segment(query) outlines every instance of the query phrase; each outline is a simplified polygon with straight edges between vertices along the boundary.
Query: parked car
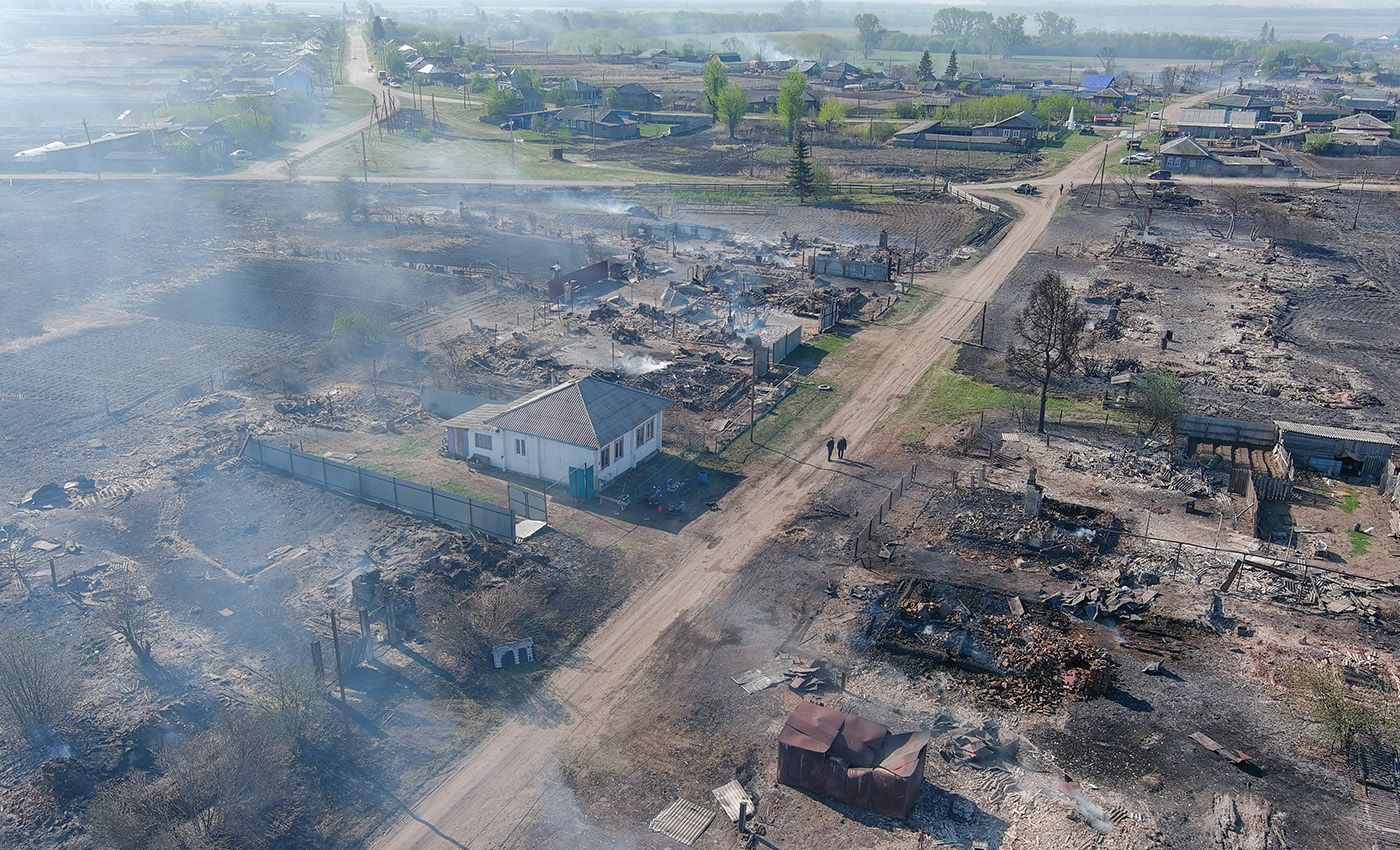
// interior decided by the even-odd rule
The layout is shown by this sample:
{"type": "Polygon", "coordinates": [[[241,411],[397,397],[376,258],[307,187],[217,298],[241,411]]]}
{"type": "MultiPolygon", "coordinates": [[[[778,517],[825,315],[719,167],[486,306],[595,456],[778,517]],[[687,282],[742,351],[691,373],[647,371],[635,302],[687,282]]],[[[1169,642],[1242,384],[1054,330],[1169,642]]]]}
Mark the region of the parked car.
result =
{"type": "Polygon", "coordinates": [[[1172,179],[1172,172],[1168,170],[1157,170],[1147,174],[1147,179],[1157,181],[1167,181],[1172,179]]]}
{"type": "Polygon", "coordinates": [[[251,159],[252,155],[249,151],[242,149],[238,149],[229,153],[229,158],[235,160],[244,160],[251,159]]]}
{"type": "Polygon", "coordinates": [[[1022,182],[1013,189],[1017,194],[1030,195],[1038,194],[1039,190],[1031,184],[1022,182]]]}
{"type": "Polygon", "coordinates": [[[1127,165],[1139,165],[1151,163],[1154,159],[1150,154],[1140,153],[1123,156],[1120,160],[1120,164],[1127,165]]]}
{"type": "Polygon", "coordinates": [[[1097,135],[1094,129],[1088,126],[1080,127],[1079,134],[1081,135],[1088,136],[1092,136],[1097,135]]]}
{"type": "Polygon", "coordinates": [[[1160,120],[1162,116],[1160,111],[1154,111],[1150,113],[1150,119],[1156,120],[1160,120]]]}

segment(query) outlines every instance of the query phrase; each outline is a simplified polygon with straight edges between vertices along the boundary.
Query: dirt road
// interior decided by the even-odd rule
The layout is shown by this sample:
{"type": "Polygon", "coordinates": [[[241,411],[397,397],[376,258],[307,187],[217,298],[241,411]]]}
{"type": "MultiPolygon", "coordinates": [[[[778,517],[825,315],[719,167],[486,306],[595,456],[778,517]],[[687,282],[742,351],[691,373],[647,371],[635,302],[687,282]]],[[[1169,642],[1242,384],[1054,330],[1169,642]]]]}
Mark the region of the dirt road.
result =
{"type": "MultiPolygon", "coordinates": [[[[369,128],[372,119],[368,116],[321,133],[295,147],[279,160],[259,161],[235,175],[229,175],[233,179],[246,179],[259,180],[285,178],[285,162],[292,162],[332,146],[369,128]]],[[[345,70],[346,82],[377,97],[382,96],[382,89],[375,74],[369,70],[370,63],[368,49],[362,33],[357,26],[348,26],[349,55],[345,70]]]]}
{"type": "MultiPolygon", "coordinates": [[[[673,622],[699,613],[770,539],[793,512],[837,474],[825,460],[824,448],[814,444],[812,452],[763,475],[750,477],[722,503],[723,511],[696,521],[684,534],[692,540],[683,557],[599,628],[580,650],[580,663],[558,671],[549,679],[548,695],[560,703],[568,719],[545,726],[520,717],[504,723],[441,778],[439,784],[377,843],[380,850],[411,850],[458,846],[479,849],[508,846],[513,830],[541,804],[541,780],[564,753],[587,749],[637,687],[665,687],[639,677],[651,648],[673,622]]],[[[946,339],[965,330],[979,310],[978,299],[990,299],[1050,223],[1058,198],[1013,199],[1021,214],[999,245],[975,267],[959,273],[926,275],[920,284],[952,295],[908,325],[874,327],[862,332],[862,342],[880,368],[871,372],[833,419],[854,445],[862,445],[878,423],[914,385],[923,372],[952,345],[946,339]]],[[[1064,174],[1089,175],[1101,157],[1097,149],[1066,167],[1064,174]]]]}

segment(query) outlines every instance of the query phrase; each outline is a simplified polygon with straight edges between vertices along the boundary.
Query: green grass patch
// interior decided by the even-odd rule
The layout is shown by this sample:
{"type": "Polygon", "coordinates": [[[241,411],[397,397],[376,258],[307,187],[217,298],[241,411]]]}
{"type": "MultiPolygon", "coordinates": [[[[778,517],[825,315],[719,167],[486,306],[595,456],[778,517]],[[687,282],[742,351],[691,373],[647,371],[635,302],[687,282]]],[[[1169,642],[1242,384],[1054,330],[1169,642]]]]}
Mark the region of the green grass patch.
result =
{"type": "Polygon", "coordinates": [[[412,480],[412,473],[407,468],[388,463],[365,463],[364,468],[384,475],[407,480],[412,480]]]}
{"type": "Polygon", "coordinates": [[[642,138],[651,138],[670,135],[672,129],[671,125],[654,123],[642,123],[639,128],[642,138]]]}
{"type": "Polygon", "coordinates": [[[757,161],[775,164],[785,164],[789,162],[792,156],[792,148],[785,146],[767,146],[755,152],[754,157],[757,161]]]}
{"type": "Polygon", "coordinates": [[[812,439],[815,427],[825,422],[850,398],[850,388],[832,385],[831,390],[818,390],[816,380],[803,383],[757,424],[752,441],[746,433],[738,438],[717,457],[713,467],[722,471],[738,472],[755,456],[770,450],[783,451],[803,438],[812,439]]]}
{"type": "Polygon", "coordinates": [[[496,501],[499,496],[486,489],[458,479],[437,481],[433,486],[465,497],[485,501],[496,501]]]}
{"type": "Polygon", "coordinates": [[[1340,498],[1338,506],[1344,512],[1350,513],[1356,510],[1360,505],[1360,497],[1355,491],[1349,490],[1340,498]]]}
{"type": "Polygon", "coordinates": [[[400,444],[389,451],[390,455],[396,457],[418,457],[431,445],[433,437],[429,435],[418,436],[405,438],[400,444]]]}
{"type": "MultiPolygon", "coordinates": [[[[939,360],[922,375],[911,392],[906,395],[894,412],[880,427],[901,427],[899,441],[903,444],[922,442],[933,428],[954,423],[979,413],[1022,405],[1038,411],[1039,395],[1015,392],[951,371],[952,354],[939,360]]],[[[1082,406],[1073,400],[1051,396],[1047,404],[1047,411],[1073,411],[1082,406]]]]}
{"type": "Polygon", "coordinates": [[[1353,554],[1358,555],[1363,555],[1367,553],[1371,542],[1371,537],[1363,532],[1356,530],[1351,530],[1348,532],[1353,554]]]}

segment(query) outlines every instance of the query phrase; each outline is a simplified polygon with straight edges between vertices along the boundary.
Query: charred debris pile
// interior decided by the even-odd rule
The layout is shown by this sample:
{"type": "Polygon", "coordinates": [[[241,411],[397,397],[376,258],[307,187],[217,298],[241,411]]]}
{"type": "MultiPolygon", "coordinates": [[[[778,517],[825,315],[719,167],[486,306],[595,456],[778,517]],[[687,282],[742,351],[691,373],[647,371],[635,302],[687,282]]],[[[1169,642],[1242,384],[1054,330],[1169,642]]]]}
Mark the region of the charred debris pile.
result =
{"type": "Polygon", "coordinates": [[[877,648],[896,657],[908,674],[919,677],[945,671],[988,703],[1018,710],[1051,711],[1066,701],[1081,701],[1106,695],[1114,685],[1114,664],[1106,651],[1094,645],[1084,624],[1055,609],[1025,605],[1020,598],[966,585],[911,578],[900,582],[884,597],[874,629],[877,648]]]}

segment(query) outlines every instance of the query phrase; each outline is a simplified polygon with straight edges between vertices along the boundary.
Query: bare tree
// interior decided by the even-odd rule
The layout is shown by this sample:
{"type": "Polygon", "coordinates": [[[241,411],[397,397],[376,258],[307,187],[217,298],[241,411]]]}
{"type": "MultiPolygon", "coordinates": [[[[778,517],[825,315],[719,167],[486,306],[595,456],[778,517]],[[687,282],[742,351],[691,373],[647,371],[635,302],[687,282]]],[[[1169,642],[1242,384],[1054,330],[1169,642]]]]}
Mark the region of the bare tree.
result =
{"type": "Polygon", "coordinates": [[[1044,433],[1049,387],[1052,379],[1059,372],[1072,370],[1080,361],[1081,351],[1091,344],[1085,332],[1088,318],[1086,311],[1079,306],[1073,292],[1058,273],[1048,271],[1036,284],[1024,309],[1015,319],[1014,330],[1024,344],[1012,346],[1007,354],[1008,364],[1013,373],[1034,378],[1040,383],[1038,433],[1044,433]]]}
{"type": "Polygon", "coordinates": [[[1296,699],[1302,702],[1309,717],[1320,726],[1338,752],[1346,752],[1358,737],[1377,734],[1394,728],[1393,714],[1385,700],[1378,700],[1353,693],[1340,669],[1328,664],[1299,663],[1284,671],[1280,680],[1296,699]]]}
{"type": "Polygon", "coordinates": [[[426,582],[417,593],[419,610],[433,639],[449,650],[460,654],[473,663],[480,663],[487,657],[491,647],[525,637],[534,624],[538,595],[524,582],[511,583],[487,590],[465,590],[454,587],[443,578],[426,582]]]}
{"type": "Polygon", "coordinates": [[[1230,219],[1225,239],[1232,239],[1236,231],[1237,221],[1239,214],[1246,206],[1252,198],[1252,193],[1247,187],[1239,186],[1226,186],[1221,191],[1222,205],[1229,214],[1230,219]]]}
{"type": "Polygon", "coordinates": [[[255,716],[237,715],[177,747],[159,761],[163,774],[153,780],[138,776],[103,787],[86,812],[92,830],[116,850],[227,850],[275,847],[287,832],[302,791],[293,783],[291,753],[280,730],[255,716]]]}
{"type": "Polygon", "coordinates": [[[1162,90],[1168,97],[1175,91],[1182,74],[1180,67],[1173,65],[1169,65],[1161,68],[1159,75],[1162,90]]]}
{"type": "Polygon", "coordinates": [[[1099,62],[1105,74],[1113,73],[1116,66],[1116,48],[1109,46],[1105,46],[1100,48],[1096,54],[1096,58],[1099,62]]]}
{"type": "Polygon", "coordinates": [[[327,715],[323,681],[319,681],[313,668],[308,665],[284,664],[273,667],[269,672],[264,685],[259,691],[258,704],[267,717],[278,724],[292,740],[299,742],[306,740],[321,726],[327,715]]]}
{"type": "Polygon", "coordinates": [[[0,727],[32,744],[41,744],[50,740],[54,731],[71,715],[78,696],[78,672],[66,655],[63,647],[35,632],[13,628],[0,632],[0,727]]]}
{"type": "Polygon", "coordinates": [[[152,663],[151,641],[148,635],[151,625],[148,605],[150,598],[135,568],[130,567],[108,574],[108,583],[111,591],[100,607],[101,616],[106,624],[121,635],[141,665],[152,663]]]}

